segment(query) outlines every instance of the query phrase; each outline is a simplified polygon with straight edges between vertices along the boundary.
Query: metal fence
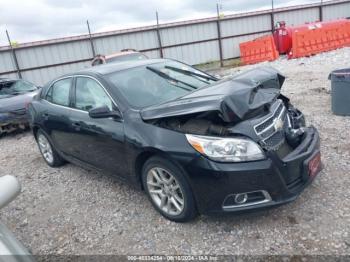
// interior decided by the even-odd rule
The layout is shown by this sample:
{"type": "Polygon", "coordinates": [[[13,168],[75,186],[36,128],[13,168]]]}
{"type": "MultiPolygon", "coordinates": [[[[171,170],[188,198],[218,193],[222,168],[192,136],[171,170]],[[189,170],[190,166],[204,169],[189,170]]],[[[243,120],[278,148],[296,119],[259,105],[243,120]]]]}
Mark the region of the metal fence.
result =
{"type": "Polygon", "coordinates": [[[57,76],[88,67],[94,54],[110,54],[126,48],[133,48],[139,50],[152,58],[164,57],[180,60],[190,64],[198,64],[225,60],[239,57],[239,43],[253,39],[273,31],[275,22],[280,21],[286,21],[287,25],[296,25],[316,21],[326,21],[350,16],[350,0],[334,0],[320,3],[266,10],[233,15],[219,16],[210,18],[163,24],[158,24],[154,26],[142,27],[131,29],[83,35],[21,44],[11,49],[11,46],[0,47],[0,77],[16,77],[20,76],[39,85],[43,84],[57,76]]]}

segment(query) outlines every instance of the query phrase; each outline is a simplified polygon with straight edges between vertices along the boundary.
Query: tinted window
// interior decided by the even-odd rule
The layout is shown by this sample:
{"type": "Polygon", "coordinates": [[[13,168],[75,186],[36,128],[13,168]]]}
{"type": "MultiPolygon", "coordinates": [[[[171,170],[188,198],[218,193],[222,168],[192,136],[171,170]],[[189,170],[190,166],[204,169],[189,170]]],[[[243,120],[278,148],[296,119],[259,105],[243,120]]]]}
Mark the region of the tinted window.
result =
{"type": "Polygon", "coordinates": [[[60,80],[54,83],[51,87],[49,91],[46,96],[46,99],[51,102],[56,104],[65,106],[69,106],[69,96],[72,78],[68,78],[66,79],[60,80]]]}
{"type": "Polygon", "coordinates": [[[104,106],[108,106],[111,111],[113,109],[113,105],[111,100],[101,85],[94,80],[90,78],[82,77],[78,77],[76,83],[76,95],[75,108],[87,111],[93,108],[104,106]]]}
{"type": "Polygon", "coordinates": [[[166,62],[151,64],[147,66],[141,66],[125,70],[112,73],[108,75],[109,80],[120,90],[122,94],[131,105],[140,108],[165,102],[185,95],[195,90],[211,84],[217,80],[213,77],[208,75],[194,68],[178,62],[170,61],[166,61],[166,62]]]}

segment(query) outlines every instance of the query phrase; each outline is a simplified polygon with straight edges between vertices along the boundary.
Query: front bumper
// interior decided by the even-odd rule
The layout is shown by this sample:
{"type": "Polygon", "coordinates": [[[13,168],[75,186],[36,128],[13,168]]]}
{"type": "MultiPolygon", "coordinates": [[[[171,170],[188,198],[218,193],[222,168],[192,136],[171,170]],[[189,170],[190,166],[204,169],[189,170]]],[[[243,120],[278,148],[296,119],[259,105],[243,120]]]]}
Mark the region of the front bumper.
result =
{"type": "Polygon", "coordinates": [[[0,134],[3,133],[8,133],[13,131],[19,128],[24,128],[27,124],[28,126],[28,115],[25,109],[21,109],[23,110],[19,110],[12,112],[4,113],[0,113],[0,134]]]}
{"type": "Polygon", "coordinates": [[[199,213],[234,212],[262,208],[280,205],[294,200],[313,180],[315,176],[310,176],[308,165],[311,159],[320,154],[320,140],[318,132],[313,126],[306,129],[304,138],[300,145],[281,160],[274,151],[267,152],[267,159],[259,161],[240,163],[219,163],[200,157],[185,166],[196,200],[199,213]],[[229,195],[234,195],[248,192],[268,192],[266,201],[256,201],[257,204],[229,206],[223,204],[229,195]]]}

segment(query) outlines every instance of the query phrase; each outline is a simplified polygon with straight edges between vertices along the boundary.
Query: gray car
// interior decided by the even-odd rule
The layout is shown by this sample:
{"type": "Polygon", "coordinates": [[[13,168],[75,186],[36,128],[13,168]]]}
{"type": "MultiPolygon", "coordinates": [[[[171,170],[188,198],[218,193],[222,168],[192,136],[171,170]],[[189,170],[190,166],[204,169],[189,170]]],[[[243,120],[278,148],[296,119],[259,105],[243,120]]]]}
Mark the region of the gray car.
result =
{"type": "Polygon", "coordinates": [[[0,78],[0,134],[8,133],[18,129],[25,129],[28,125],[28,117],[26,108],[28,104],[32,101],[33,97],[38,94],[40,88],[29,82],[21,79],[14,79],[0,78]]]}
{"type": "MultiPolygon", "coordinates": [[[[15,237],[9,230],[7,227],[0,222],[0,262],[6,261],[23,262],[33,262],[34,260],[30,253],[27,250],[15,237]]],[[[19,182],[14,176],[6,175],[1,177],[0,178],[0,209],[4,207],[12,201],[20,192],[21,188],[19,182]]]]}

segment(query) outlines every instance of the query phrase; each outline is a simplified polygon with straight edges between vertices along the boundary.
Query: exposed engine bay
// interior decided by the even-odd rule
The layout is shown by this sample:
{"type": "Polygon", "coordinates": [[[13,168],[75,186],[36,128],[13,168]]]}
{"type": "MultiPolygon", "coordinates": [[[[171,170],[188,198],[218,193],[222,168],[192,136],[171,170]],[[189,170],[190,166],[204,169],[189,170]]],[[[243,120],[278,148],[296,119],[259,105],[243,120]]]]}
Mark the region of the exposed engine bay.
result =
{"type": "Polygon", "coordinates": [[[194,92],[190,95],[153,108],[147,108],[142,113],[145,121],[161,127],[187,134],[203,135],[210,136],[247,136],[259,143],[262,147],[268,150],[280,147],[282,142],[287,141],[289,147],[294,148],[298,146],[303,138],[305,124],[305,120],[303,114],[291,104],[288,98],[279,93],[285,78],[276,70],[269,68],[251,70],[231,79],[221,81],[211,86],[194,92]]]}
{"type": "MultiPolygon", "coordinates": [[[[187,134],[191,134],[213,136],[229,136],[236,135],[232,132],[232,128],[238,123],[226,123],[218,116],[216,112],[206,112],[204,113],[187,115],[176,117],[163,118],[161,119],[150,121],[151,123],[163,128],[165,128],[187,134]]],[[[288,128],[284,129],[285,135],[288,142],[292,147],[296,147],[300,142],[302,140],[303,130],[305,126],[305,122],[304,115],[297,109],[288,102],[287,107],[287,113],[289,120],[289,124],[288,128]]]]}

